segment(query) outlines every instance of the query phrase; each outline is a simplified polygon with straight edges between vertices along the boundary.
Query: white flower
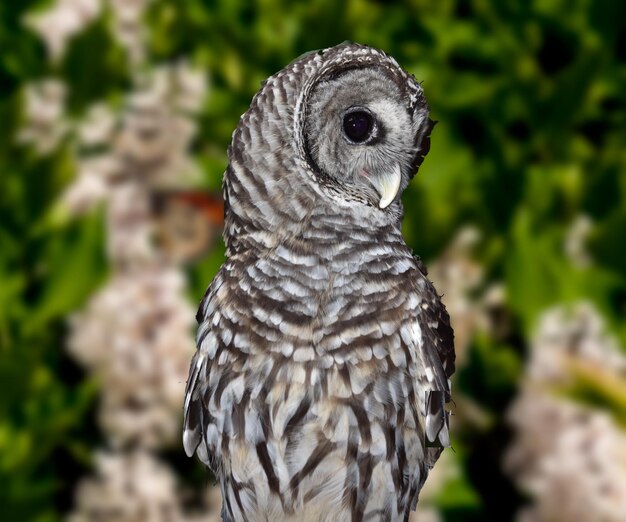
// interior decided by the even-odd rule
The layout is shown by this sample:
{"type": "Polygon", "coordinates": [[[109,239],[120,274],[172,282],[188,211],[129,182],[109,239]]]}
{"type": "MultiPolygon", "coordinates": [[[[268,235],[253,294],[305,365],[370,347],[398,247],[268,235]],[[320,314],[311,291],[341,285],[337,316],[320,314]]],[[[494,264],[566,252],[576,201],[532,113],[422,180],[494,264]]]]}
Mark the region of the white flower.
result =
{"type": "Polygon", "coordinates": [[[573,221],[566,234],[564,249],[566,255],[574,265],[579,268],[584,268],[590,266],[593,260],[586,243],[593,228],[593,222],[589,216],[585,215],[579,215],[573,221]]]}
{"type": "Polygon", "coordinates": [[[66,87],[62,82],[54,79],[47,79],[28,85],[25,89],[24,125],[17,137],[19,142],[33,145],[40,154],[47,154],[56,148],[60,141],[67,133],[69,126],[64,114],[66,94],[66,87]]]}
{"type": "Polygon", "coordinates": [[[532,343],[528,369],[529,378],[543,384],[556,384],[568,378],[567,361],[573,359],[582,360],[586,364],[597,365],[618,372],[626,372],[626,358],[619,348],[614,337],[607,335],[604,321],[589,302],[581,302],[570,308],[559,307],[546,311],[540,319],[537,332],[532,343]]]}
{"type": "Polygon", "coordinates": [[[131,63],[136,66],[142,63],[145,57],[145,43],[146,31],[142,22],[143,15],[150,0],[109,0],[113,17],[113,33],[117,39],[127,51],[131,63]]]}
{"type": "Polygon", "coordinates": [[[150,205],[149,194],[140,181],[132,180],[125,183],[121,183],[114,190],[110,191],[107,212],[107,249],[108,255],[112,262],[120,264],[134,265],[153,262],[157,256],[152,239],[153,230],[152,213],[150,205]]]}
{"type": "Polygon", "coordinates": [[[59,60],[64,54],[68,43],[71,38],[82,31],[86,26],[100,15],[101,9],[101,0],[57,0],[50,8],[42,12],[28,16],[25,21],[26,25],[36,32],[44,42],[53,61],[59,60]]]}
{"type": "Polygon", "coordinates": [[[193,114],[200,110],[207,91],[207,80],[206,76],[202,71],[192,68],[187,64],[183,62],[178,65],[175,69],[176,93],[176,107],[182,110],[193,114]]]}
{"type": "Polygon", "coordinates": [[[113,111],[107,106],[103,104],[97,104],[90,107],[84,120],[79,126],[79,138],[81,146],[89,147],[109,144],[114,134],[118,119],[113,111]]]}

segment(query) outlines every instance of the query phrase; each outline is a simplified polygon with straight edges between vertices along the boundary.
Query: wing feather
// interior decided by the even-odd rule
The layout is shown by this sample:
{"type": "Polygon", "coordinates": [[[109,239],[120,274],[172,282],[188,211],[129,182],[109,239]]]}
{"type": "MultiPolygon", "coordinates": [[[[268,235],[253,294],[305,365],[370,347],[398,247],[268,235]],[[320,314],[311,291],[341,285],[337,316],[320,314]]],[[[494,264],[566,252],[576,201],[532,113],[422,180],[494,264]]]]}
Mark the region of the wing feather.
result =
{"type": "Polygon", "coordinates": [[[449,446],[449,414],[444,406],[451,401],[451,386],[450,379],[455,370],[454,334],[450,322],[449,316],[444,305],[431,282],[421,273],[422,280],[420,285],[422,297],[418,319],[422,337],[422,356],[426,370],[429,389],[425,390],[426,412],[426,446],[443,448],[449,446]]]}

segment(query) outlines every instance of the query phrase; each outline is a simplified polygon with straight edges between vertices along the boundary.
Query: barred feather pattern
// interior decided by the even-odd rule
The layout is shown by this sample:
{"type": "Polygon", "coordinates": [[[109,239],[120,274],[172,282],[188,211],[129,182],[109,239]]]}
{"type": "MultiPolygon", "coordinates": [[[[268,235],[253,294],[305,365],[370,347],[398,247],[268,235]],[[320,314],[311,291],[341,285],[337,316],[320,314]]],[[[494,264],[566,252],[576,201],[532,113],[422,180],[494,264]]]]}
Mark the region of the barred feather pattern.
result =
{"type": "Polygon", "coordinates": [[[224,521],[406,521],[429,471],[448,442],[448,416],[444,404],[450,400],[449,379],[454,370],[453,336],[448,316],[423,268],[406,245],[400,231],[402,208],[399,199],[384,211],[320,177],[311,166],[302,145],[301,130],[308,87],[332,67],[382,65],[407,84],[407,96],[414,109],[427,111],[419,86],[382,52],[350,43],[302,58],[267,81],[236,128],[229,152],[230,163],[224,178],[227,260],[207,290],[198,313],[197,351],[192,361],[185,400],[184,445],[188,454],[195,454],[215,472],[222,488],[224,521]]]}

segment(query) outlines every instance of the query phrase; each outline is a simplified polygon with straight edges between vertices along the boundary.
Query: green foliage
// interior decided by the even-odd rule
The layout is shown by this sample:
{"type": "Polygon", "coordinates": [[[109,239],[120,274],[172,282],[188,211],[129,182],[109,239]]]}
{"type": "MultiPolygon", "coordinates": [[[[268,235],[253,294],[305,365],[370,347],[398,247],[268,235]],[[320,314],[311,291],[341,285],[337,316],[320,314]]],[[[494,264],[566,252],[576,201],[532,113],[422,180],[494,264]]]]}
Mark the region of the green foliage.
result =
{"type": "Polygon", "coordinates": [[[51,212],[61,192],[74,175],[71,152],[65,143],[48,155],[41,156],[29,147],[16,144],[22,117],[23,98],[21,88],[28,82],[40,78],[48,69],[41,44],[33,34],[23,28],[21,21],[29,2],[0,5],[0,44],[3,48],[0,70],[0,118],[4,125],[0,138],[0,380],[2,387],[0,398],[0,502],[4,519],[45,522],[59,520],[62,514],[57,508],[71,492],[71,471],[85,466],[95,437],[88,429],[88,418],[97,392],[92,382],[83,380],[81,374],[68,360],[64,352],[66,316],[79,307],[105,276],[105,264],[103,252],[103,226],[101,216],[93,215],[79,222],[60,226],[51,219],[51,212]]]}
{"type": "Polygon", "coordinates": [[[5,173],[0,179],[0,213],[2,225],[0,233],[0,381],[4,384],[0,400],[0,498],[6,520],[56,520],[55,498],[68,493],[69,484],[65,484],[65,472],[85,464],[84,459],[89,452],[91,435],[85,432],[85,421],[94,401],[96,389],[91,382],[78,378],[64,352],[66,316],[77,309],[104,278],[106,269],[103,253],[104,236],[101,216],[93,215],[81,221],[60,227],[53,223],[49,215],[61,188],[69,178],[71,167],[66,160],[66,151],[60,150],[48,157],[38,158],[30,149],[10,146],[11,157],[0,158],[0,168],[5,173]],[[71,461],[66,467],[54,461],[64,455],[71,461]]]}
{"type": "MultiPolygon", "coordinates": [[[[463,391],[480,402],[497,422],[465,443],[459,474],[439,501],[447,520],[473,520],[499,498],[505,480],[476,480],[476,452],[483,451],[502,429],[502,413],[515,389],[522,362],[524,342],[544,307],[584,299],[593,300],[626,345],[626,254],[623,240],[626,229],[626,82],[626,3],[615,1],[508,1],[467,0],[376,2],[370,0],[291,2],[283,0],[232,1],[190,0],[154,0],[147,15],[150,65],[184,58],[207,70],[211,89],[199,118],[200,131],[193,153],[203,170],[207,188],[219,188],[231,132],[263,80],[303,53],[350,40],[383,48],[422,82],[436,121],[431,151],[405,196],[405,235],[417,254],[428,260],[437,256],[461,226],[473,223],[484,233],[479,258],[491,281],[504,280],[517,331],[507,342],[477,339],[459,379],[463,391]],[[595,223],[588,247],[596,263],[578,268],[562,249],[572,221],[584,213],[595,223]]],[[[94,387],[68,361],[64,351],[66,316],[80,307],[106,276],[102,216],[97,213],[71,224],[55,219],[57,198],[75,174],[70,140],[43,157],[15,140],[23,119],[23,87],[29,82],[52,75],[67,83],[69,115],[77,117],[91,102],[115,99],[130,85],[130,66],[124,52],[111,35],[108,12],[74,38],[63,60],[53,65],[47,58],[41,41],[21,23],[26,13],[50,3],[20,1],[0,3],[0,239],[0,469],[0,500],[6,520],[57,521],[96,437],[85,424],[93,411],[94,387]]],[[[221,261],[223,246],[190,269],[191,297],[197,301],[221,261]]],[[[624,403],[583,373],[580,388],[591,402],[609,402],[623,419],[624,403]]],[[[485,474],[496,468],[485,451],[485,474]]]]}

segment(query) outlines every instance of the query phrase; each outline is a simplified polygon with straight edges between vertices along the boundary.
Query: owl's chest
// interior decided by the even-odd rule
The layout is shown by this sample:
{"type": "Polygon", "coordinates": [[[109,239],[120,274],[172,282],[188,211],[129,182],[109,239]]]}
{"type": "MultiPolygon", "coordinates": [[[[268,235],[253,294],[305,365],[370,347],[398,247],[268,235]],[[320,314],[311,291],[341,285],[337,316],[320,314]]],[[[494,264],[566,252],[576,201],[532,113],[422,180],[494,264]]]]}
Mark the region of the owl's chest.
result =
{"type": "MultiPolygon", "coordinates": [[[[243,494],[255,499],[258,512],[318,513],[312,520],[349,520],[349,510],[336,518],[329,516],[345,506],[344,499],[352,495],[368,495],[368,511],[374,513],[389,506],[399,519],[410,504],[411,495],[424,472],[421,464],[424,459],[423,431],[424,405],[417,390],[417,383],[403,367],[406,361],[397,359],[395,365],[391,355],[376,357],[373,351],[367,356],[364,349],[349,355],[327,354],[328,365],[274,355],[252,356],[249,371],[236,372],[237,362],[215,369],[221,375],[211,393],[209,402],[215,428],[209,431],[216,436],[211,447],[219,462],[223,482],[246,482],[243,494]],[[351,363],[344,360],[352,356],[356,358],[351,363]],[[304,499],[313,499],[305,505],[304,499]]],[[[242,520],[255,520],[256,510],[242,515],[242,520]]]]}
{"type": "MultiPolygon", "coordinates": [[[[279,256],[289,262],[289,269],[270,259],[260,259],[248,266],[245,272],[250,279],[232,278],[227,270],[225,280],[215,296],[218,305],[208,322],[215,347],[212,357],[209,386],[216,413],[228,405],[264,418],[260,425],[271,425],[279,435],[288,431],[286,423],[304,408],[331,432],[325,435],[331,438],[335,428],[341,439],[348,440],[344,421],[350,417],[352,426],[362,427],[364,418],[377,419],[385,425],[401,422],[409,429],[418,429],[423,402],[416,389],[425,372],[417,347],[418,327],[416,319],[420,299],[414,291],[415,269],[404,259],[381,259],[364,267],[363,258],[349,262],[320,263],[315,256],[291,255],[278,251],[279,256]]],[[[240,427],[237,431],[244,433],[247,420],[235,412],[240,427]]],[[[367,432],[359,435],[367,440],[367,432]]]]}
{"type": "MultiPolygon", "coordinates": [[[[341,504],[347,488],[359,483],[359,462],[369,458],[371,491],[389,492],[395,484],[402,484],[402,506],[419,477],[423,449],[424,402],[417,388],[425,372],[415,345],[415,315],[420,302],[413,290],[415,273],[402,262],[381,259],[364,271],[362,259],[344,263],[315,263],[314,257],[292,256],[282,265],[266,258],[247,265],[242,279],[242,270],[225,271],[220,287],[215,294],[215,310],[205,323],[211,326],[206,344],[211,359],[208,383],[208,408],[213,424],[209,449],[216,453],[224,471],[237,478],[250,477],[251,489],[270,487],[262,498],[278,499],[295,509],[308,494],[320,498],[320,507],[341,504]]],[[[377,507],[390,503],[388,497],[374,500],[377,507]]]]}

